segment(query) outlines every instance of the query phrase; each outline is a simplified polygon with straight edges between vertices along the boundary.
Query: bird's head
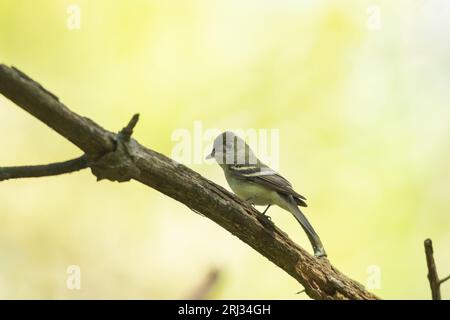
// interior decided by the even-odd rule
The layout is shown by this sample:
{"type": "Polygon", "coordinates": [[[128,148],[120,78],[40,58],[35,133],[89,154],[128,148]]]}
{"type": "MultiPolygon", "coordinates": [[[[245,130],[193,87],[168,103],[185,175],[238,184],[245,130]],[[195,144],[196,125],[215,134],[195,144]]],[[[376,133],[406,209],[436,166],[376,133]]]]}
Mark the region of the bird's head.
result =
{"type": "Polygon", "coordinates": [[[257,161],[256,157],[245,141],[230,131],[225,131],[217,137],[214,141],[213,148],[211,152],[207,157],[208,160],[213,158],[221,165],[230,165],[235,164],[242,165],[256,163],[257,161]]]}

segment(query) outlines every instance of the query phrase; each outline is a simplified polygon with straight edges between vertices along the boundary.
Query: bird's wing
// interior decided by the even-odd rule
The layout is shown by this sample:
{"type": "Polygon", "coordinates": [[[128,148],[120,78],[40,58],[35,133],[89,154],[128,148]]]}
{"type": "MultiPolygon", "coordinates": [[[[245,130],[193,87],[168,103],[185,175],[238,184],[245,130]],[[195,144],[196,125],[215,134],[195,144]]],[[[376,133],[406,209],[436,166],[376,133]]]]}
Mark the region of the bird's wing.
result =
{"type": "Polygon", "coordinates": [[[298,205],[303,206],[307,206],[305,202],[306,198],[294,191],[290,182],[275,171],[270,168],[266,166],[259,167],[253,166],[241,166],[234,165],[230,166],[229,165],[230,173],[239,178],[248,180],[255,183],[263,185],[280,193],[288,195],[292,195],[296,201],[298,205]]]}

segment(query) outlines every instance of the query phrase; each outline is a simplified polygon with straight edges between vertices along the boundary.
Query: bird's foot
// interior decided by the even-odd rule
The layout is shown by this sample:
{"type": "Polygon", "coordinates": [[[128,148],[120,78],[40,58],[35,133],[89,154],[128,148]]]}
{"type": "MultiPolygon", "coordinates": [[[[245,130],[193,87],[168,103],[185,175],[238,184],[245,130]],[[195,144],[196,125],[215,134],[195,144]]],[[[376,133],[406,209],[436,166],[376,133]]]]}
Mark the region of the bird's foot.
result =
{"type": "MultiPolygon", "coordinates": [[[[264,215],[266,215],[266,213],[271,206],[270,203],[262,213],[264,215]]],[[[269,219],[272,219],[269,217],[268,215],[269,219]]]]}
{"type": "Polygon", "coordinates": [[[268,215],[266,213],[270,207],[272,205],[268,205],[264,211],[262,213],[263,217],[267,219],[268,221],[272,222],[272,218],[268,215]]]}
{"type": "Polygon", "coordinates": [[[261,213],[261,217],[265,223],[273,226],[275,224],[272,222],[272,218],[268,215],[266,213],[268,209],[269,209],[271,205],[268,205],[265,210],[261,213]]]}
{"type": "Polygon", "coordinates": [[[275,225],[270,216],[264,214],[260,214],[258,218],[258,219],[263,225],[272,229],[275,225]]]}

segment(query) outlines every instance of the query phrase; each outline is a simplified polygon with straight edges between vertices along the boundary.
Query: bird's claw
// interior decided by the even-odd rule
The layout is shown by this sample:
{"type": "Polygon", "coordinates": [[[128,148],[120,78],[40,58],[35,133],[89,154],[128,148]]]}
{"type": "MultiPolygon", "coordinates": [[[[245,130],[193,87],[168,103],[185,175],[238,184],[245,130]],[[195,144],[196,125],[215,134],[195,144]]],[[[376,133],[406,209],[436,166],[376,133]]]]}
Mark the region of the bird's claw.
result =
{"type": "Polygon", "coordinates": [[[264,214],[260,214],[260,218],[261,218],[260,220],[264,225],[269,226],[274,226],[274,224],[270,216],[264,214]]]}

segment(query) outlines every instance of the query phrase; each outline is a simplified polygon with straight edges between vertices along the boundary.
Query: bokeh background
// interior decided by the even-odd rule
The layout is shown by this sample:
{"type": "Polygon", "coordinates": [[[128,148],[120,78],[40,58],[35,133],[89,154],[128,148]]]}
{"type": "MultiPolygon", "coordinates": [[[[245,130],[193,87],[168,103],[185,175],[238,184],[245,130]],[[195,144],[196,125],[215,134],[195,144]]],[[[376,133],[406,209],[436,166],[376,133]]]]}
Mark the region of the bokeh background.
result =
{"type": "MultiPolygon", "coordinates": [[[[74,111],[91,118],[110,130],[120,130],[134,112],[142,115],[134,136],[144,145],[170,156],[173,148],[172,133],[181,128],[193,130],[194,121],[200,120],[204,128],[280,129],[280,170],[310,202],[306,212],[322,239],[332,262],[346,274],[366,285],[379,273],[379,284],[371,290],[385,299],[429,299],[423,243],[428,236],[434,240],[435,257],[441,278],[450,273],[450,40],[450,2],[445,0],[354,1],[275,0],[217,0],[49,1],[1,0],[0,5],[0,62],[18,67],[49,89],[74,111]],[[68,29],[69,5],[77,5],[81,11],[80,29],[68,29]]],[[[297,282],[219,226],[160,193],[135,182],[125,183],[97,182],[88,170],[64,176],[0,182],[0,298],[118,298],[173,299],[189,297],[205,280],[210,270],[219,269],[219,277],[208,298],[228,298],[307,299],[297,282]],[[66,268],[72,264],[81,267],[81,290],[68,290],[66,268]]],[[[81,155],[79,150],[2,96],[0,100],[0,166],[34,164],[64,160],[81,155]]],[[[305,248],[310,249],[307,239],[291,215],[273,207],[270,212],[274,222],[305,248]]],[[[221,168],[212,164],[188,164],[191,168],[226,187],[221,168]]],[[[442,286],[443,298],[450,298],[450,282],[442,286]]]]}

